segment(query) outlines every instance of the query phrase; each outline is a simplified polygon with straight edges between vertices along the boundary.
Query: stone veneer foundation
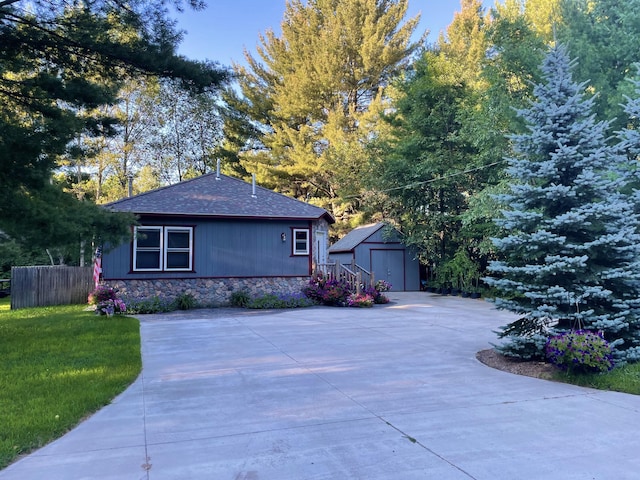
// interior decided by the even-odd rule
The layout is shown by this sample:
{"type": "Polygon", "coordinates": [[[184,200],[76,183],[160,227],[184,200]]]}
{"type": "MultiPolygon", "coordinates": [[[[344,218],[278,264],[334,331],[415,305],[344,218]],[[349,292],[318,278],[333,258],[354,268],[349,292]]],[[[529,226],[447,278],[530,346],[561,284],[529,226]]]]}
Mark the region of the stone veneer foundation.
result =
{"type": "Polygon", "coordinates": [[[170,301],[182,294],[192,294],[199,304],[205,306],[220,306],[229,305],[231,294],[236,291],[246,290],[253,298],[269,294],[277,295],[299,293],[303,287],[308,284],[310,277],[304,277],[270,277],[248,278],[196,279],[167,279],[145,280],[127,280],[107,281],[103,282],[114,288],[125,298],[130,297],[138,299],[152,298],[156,296],[170,301]]]}

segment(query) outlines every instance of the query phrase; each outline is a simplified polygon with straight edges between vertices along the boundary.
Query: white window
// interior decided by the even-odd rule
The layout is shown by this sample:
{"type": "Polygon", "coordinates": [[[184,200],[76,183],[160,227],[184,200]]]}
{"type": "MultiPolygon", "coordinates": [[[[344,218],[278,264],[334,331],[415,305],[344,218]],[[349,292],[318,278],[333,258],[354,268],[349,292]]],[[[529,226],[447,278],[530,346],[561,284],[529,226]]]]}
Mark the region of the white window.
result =
{"type": "Polygon", "coordinates": [[[293,255],[309,255],[309,231],[306,229],[293,229],[293,255]]]}
{"type": "Polygon", "coordinates": [[[165,243],[164,260],[165,270],[192,270],[192,227],[165,227],[165,243]]]}
{"type": "Polygon", "coordinates": [[[135,230],[133,250],[133,271],[179,271],[192,270],[193,264],[193,227],[186,227],[137,226],[135,230]]]}
{"type": "Polygon", "coordinates": [[[133,255],[134,255],[133,261],[134,271],[158,271],[162,270],[162,252],[163,242],[162,227],[135,227],[133,255]]]}

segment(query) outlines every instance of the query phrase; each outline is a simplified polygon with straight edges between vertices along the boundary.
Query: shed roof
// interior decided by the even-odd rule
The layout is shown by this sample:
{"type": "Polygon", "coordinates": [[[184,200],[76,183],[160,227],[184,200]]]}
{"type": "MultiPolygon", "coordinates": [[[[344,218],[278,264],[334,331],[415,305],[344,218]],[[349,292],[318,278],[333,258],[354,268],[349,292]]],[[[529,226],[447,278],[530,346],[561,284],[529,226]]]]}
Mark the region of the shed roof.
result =
{"type": "Polygon", "coordinates": [[[202,216],[207,217],[240,218],[283,219],[315,220],[324,217],[330,224],[335,222],[332,216],[324,209],[298,200],[259,186],[255,186],[255,197],[252,184],[229,176],[212,173],[106,204],[105,207],[115,211],[129,212],[140,215],[202,216]]]}
{"type": "Polygon", "coordinates": [[[350,252],[356,248],[360,244],[387,224],[383,222],[361,226],[354,229],[329,248],[329,253],[350,252]]]}

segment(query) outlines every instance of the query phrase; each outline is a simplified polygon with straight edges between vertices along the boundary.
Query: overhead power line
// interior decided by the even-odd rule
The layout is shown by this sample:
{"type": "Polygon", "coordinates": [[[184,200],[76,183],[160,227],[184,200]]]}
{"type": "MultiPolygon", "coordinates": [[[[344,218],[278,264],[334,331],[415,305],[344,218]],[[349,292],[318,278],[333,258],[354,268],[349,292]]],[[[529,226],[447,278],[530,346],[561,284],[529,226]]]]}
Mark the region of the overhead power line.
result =
{"type": "Polygon", "coordinates": [[[483,170],[491,167],[505,162],[506,160],[503,159],[489,164],[474,168],[452,173],[427,180],[423,181],[415,182],[401,186],[391,188],[383,190],[377,190],[376,193],[387,193],[393,191],[413,188],[438,181],[445,180],[454,177],[477,171],[483,170]]]}

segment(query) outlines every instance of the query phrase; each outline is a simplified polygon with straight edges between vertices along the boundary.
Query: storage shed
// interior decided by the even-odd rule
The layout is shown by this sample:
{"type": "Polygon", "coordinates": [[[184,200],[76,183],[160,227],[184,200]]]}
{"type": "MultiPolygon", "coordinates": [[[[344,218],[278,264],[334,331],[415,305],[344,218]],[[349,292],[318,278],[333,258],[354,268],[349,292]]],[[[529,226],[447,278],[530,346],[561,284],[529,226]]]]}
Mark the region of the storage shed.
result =
{"type": "Polygon", "coordinates": [[[415,252],[403,244],[399,232],[394,228],[383,222],[373,224],[357,227],[329,248],[329,260],[333,262],[337,261],[344,265],[354,262],[362,268],[372,273],[375,280],[384,280],[392,284],[392,291],[420,291],[420,266],[415,252]]]}

